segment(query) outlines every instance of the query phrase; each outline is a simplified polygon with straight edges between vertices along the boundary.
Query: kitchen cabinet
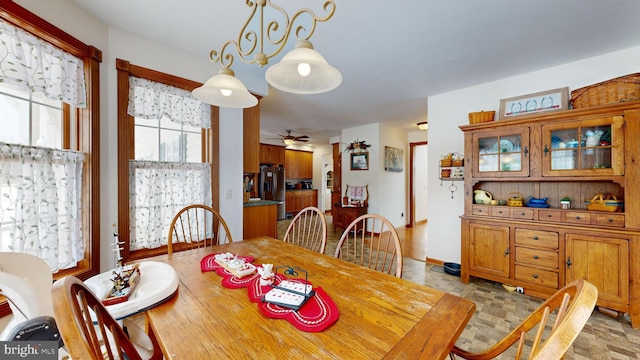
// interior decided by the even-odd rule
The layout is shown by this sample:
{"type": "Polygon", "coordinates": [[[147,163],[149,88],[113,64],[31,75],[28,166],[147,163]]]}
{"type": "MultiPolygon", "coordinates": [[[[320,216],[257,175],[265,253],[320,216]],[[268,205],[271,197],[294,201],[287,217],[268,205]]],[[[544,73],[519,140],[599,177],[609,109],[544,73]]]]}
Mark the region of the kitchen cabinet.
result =
{"type": "Polygon", "coordinates": [[[285,166],[285,147],[276,145],[264,144],[260,144],[260,152],[259,154],[260,164],[275,165],[285,166]]]}
{"type": "Polygon", "coordinates": [[[318,191],[316,190],[287,190],[285,196],[285,212],[294,214],[298,212],[306,207],[312,206],[317,207],[318,191]]]}
{"type": "Polygon", "coordinates": [[[599,292],[597,305],[629,314],[634,328],[640,327],[640,282],[633,280],[640,278],[640,187],[636,186],[640,179],[640,138],[640,101],[636,101],[595,107],[521,116],[498,121],[460,126],[464,133],[466,162],[464,178],[464,214],[461,218],[461,281],[466,283],[473,276],[522,287],[527,294],[543,298],[575,279],[584,278],[596,285],[599,292]],[[625,203],[621,211],[615,212],[588,210],[584,202],[601,193],[610,193],[625,203]],[[474,203],[474,190],[488,191],[496,201],[522,197],[523,206],[505,206],[474,203]],[[532,198],[547,198],[547,203],[540,207],[528,206],[527,199],[532,198]],[[559,200],[568,196],[572,202],[572,208],[562,208],[559,200]]]}
{"type": "Polygon", "coordinates": [[[626,238],[604,234],[600,235],[594,234],[585,234],[567,233],[566,238],[566,276],[567,282],[583,278],[597,286],[601,303],[606,307],[614,307],[628,304],[629,298],[629,242],[626,238]]]}
{"type": "Polygon", "coordinates": [[[285,174],[287,179],[309,179],[313,178],[313,153],[308,151],[292,150],[287,149],[285,152],[285,174]]]}
{"type": "Polygon", "coordinates": [[[256,174],[260,172],[259,168],[260,162],[259,163],[260,125],[260,102],[252,108],[245,108],[243,111],[243,173],[252,173],[256,174]]]}
{"type": "Polygon", "coordinates": [[[243,208],[243,239],[248,239],[261,236],[267,236],[277,238],[277,204],[268,204],[270,205],[251,206],[245,205],[243,208]]]}
{"type": "Polygon", "coordinates": [[[489,226],[478,223],[470,223],[469,228],[470,235],[468,247],[469,267],[475,271],[485,274],[490,277],[498,277],[509,278],[510,263],[509,230],[509,226],[489,226]]]}

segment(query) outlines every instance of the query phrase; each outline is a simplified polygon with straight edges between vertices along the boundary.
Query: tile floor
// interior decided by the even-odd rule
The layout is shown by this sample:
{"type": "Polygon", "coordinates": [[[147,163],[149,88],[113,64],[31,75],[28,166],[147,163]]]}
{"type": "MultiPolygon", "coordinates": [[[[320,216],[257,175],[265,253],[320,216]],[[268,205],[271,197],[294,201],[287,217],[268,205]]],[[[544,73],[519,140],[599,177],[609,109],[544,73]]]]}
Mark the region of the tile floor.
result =
{"type": "MultiPolygon", "coordinates": [[[[542,301],[516,292],[507,292],[499,283],[473,278],[468,285],[461,283],[459,278],[445,273],[442,267],[428,264],[423,261],[405,257],[403,275],[404,279],[434,288],[472,300],[476,305],[475,313],[457,342],[459,347],[472,351],[481,351],[497,342],[534,310],[538,307],[542,301]]],[[[566,355],[565,359],[585,360],[590,359],[640,359],[640,329],[632,329],[628,317],[616,318],[594,311],[587,324],[566,355]]],[[[333,254],[340,235],[339,231],[334,234],[332,225],[329,226],[326,254],[333,254]]],[[[279,237],[281,240],[288,225],[288,219],[278,223],[279,237]]],[[[504,353],[501,359],[512,359],[514,351],[504,353]]],[[[427,233],[414,228],[413,232],[409,231],[403,233],[410,234],[427,233]]],[[[404,238],[403,243],[411,244],[412,239],[404,238]]],[[[331,217],[327,216],[328,223],[331,224],[331,217]]],[[[418,259],[424,259],[422,255],[418,259]]]]}

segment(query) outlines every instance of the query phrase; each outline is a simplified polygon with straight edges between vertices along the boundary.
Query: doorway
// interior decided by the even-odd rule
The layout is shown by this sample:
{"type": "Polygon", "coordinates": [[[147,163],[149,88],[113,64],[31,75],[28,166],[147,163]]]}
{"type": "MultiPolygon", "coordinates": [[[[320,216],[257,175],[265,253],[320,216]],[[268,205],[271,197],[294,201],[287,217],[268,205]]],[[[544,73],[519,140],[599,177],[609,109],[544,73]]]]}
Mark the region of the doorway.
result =
{"type": "Polygon", "coordinates": [[[422,223],[427,221],[427,191],[428,169],[427,163],[428,155],[428,142],[423,142],[409,143],[410,150],[409,199],[409,214],[407,227],[412,227],[418,223],[422,223]]]}

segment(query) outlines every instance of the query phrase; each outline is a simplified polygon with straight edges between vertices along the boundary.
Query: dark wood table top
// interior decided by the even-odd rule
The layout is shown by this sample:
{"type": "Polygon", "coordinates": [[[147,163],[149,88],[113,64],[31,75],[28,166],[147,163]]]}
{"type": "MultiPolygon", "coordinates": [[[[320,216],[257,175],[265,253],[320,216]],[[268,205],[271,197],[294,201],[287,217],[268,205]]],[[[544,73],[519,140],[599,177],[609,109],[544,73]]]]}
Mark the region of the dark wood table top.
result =
{"type": "Polygon", "coordinates": [[[316,358],[339,359],[420,358],[429,359],[445,359],[475,310],[475,303],[465,299],[324,255],[268,237],[262,237],[214,247],[187,251],[154,257],[149,260],[170,264],[178,273],[180,282],[177,294],[166,302],[147,311],[148,319],[158,338],[167,359],[190,359],[237,358],[258,359],[281,358],[298,359],[316,358]],[[246,289],[228,289],[221,285],[222,278],[214,272],[200,272],[200,260],[209,253],[227,253],[254,257],[254,264],[292,265],[307,270],[313,287],[322,287],[339,309],[340,316],[336,323],[321,332],[314,333],[299,330],[286,320],[269,318],[262,314],[256,303],[250,302],[246,289]]]}

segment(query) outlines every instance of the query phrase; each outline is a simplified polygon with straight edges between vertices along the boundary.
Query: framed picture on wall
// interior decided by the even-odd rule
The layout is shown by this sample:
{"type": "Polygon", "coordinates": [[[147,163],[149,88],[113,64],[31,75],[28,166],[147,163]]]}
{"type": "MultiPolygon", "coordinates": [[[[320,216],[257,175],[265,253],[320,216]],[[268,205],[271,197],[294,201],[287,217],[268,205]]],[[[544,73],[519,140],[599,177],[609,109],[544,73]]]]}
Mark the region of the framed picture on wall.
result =
{"type": "Polygon", "coordinates": [[[568,87],[556,89],[504,99],[500,100],[500,108],[499,119],[504,119],[522,115],[544,112],[563,110],[568,110],[568,87]]]}
{"type": "Polygon", "coordinates": [[[395,172],[403,172],[403,151],[402,149],[386,146],[385,147],[385,152],[384,165],[386,171],[395,172]]]}
{"type": "Polygon", "coordinates": [[[369,166],[368,165],[369,161],[368,160],[368,152],[359,152],[357,153],[351,153],[351,170],[368,170],[369,166]]]}

